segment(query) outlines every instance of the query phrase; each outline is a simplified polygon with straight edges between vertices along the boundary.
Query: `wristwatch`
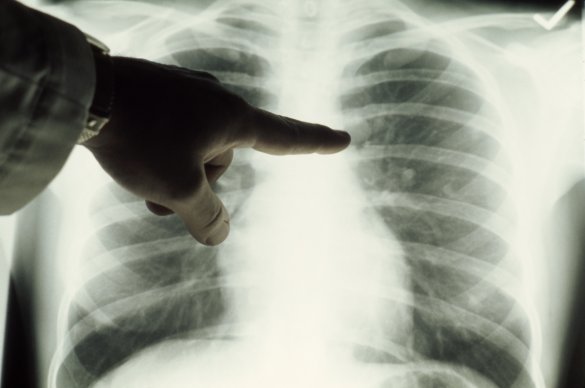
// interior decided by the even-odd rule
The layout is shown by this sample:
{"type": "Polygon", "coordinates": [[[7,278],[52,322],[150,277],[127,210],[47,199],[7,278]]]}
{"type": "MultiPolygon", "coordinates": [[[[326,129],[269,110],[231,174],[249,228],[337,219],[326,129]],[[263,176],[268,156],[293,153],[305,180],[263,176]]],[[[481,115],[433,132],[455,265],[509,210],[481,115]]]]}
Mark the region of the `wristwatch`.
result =
{"type": "Polygon", "coordinates": [[[95,65],[95,70],[96,78],[94,95],[85,126],[78,139],[76,144],[81,144],[94,137],[99,134],[102,129],[108,122],[111,116],[112,107],[114,95],[114,82],[111,57],[109,55],[109,49],[105,44],[93,37],[86,34],[86,38],[91,47],[95,65]]]}

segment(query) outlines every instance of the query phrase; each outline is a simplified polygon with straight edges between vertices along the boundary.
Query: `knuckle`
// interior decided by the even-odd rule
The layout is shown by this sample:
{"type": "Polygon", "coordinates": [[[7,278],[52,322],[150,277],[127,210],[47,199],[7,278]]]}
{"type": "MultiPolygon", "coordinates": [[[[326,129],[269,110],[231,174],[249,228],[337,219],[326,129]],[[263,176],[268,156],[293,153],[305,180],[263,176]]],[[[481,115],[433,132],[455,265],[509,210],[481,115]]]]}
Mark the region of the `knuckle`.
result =
{"type": "Polygon", "coordinates": [[[180,200],[192,197],[193,195],[198,196],[199,192],[202,188],[204,184],[204,175],[198,173],[192,172],[188,177],[184,177],[175,179],[171,182],[169,182],[165,185],[166,189],[165,197],[166,197],[172,200],[180,200]]]}
{"type": "Polygon", "coordinates": [[[252,123],[254,119],[255,108],[240,96],[233,95],[228,103],[229,109],[230,124],[233,129],[237,139],[236,143],[242,144],[243,143],[247,144],[252,142],[254,135],[254,129],[252,123]]]}
{"type": "Polygon", "coordinates": [[[215,209],[211,209],[207,216],[207,220],[202,226],[202,230],[206,235],[212,232],[214,228],[218,225],[218,223],[222,222],[222,216],[223,210],[221,206],[215,206],[215,209]]]}
{"type": "Polygon", "coordinates": [[[250,110],[250,106],[243,97],[236,94],[230,92],[226,97],[226,105],[229,109],[232,114],[231,116],[235,118],[240,118],[246,114],[250,110]]]}
{"type": "Polygon", "coordinates": [[[218,207],[217,211],[213,213],[208,222],[204,227],[202,231],[203,233],[202,240],[204,244],[213,246],[218,244],[222,242],[227,236],[229,232],[229,222],[223,206],[220,204],[218,207]]]}

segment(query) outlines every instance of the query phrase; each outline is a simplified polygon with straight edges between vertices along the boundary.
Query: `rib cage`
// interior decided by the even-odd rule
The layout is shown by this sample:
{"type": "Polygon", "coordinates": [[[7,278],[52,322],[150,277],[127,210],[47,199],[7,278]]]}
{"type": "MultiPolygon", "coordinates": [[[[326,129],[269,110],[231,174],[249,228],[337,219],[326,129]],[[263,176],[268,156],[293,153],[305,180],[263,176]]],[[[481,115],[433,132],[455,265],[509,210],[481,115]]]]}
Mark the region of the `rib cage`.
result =
{"type": "MultiPolygon", "coordinates": [[[[94,219],[99,225],[82,265],[84,275],[81,287],[72,298],[69,308],[67,334],[60,350],[61,360],[56,375],[56,387],[78,388],[89,387],[132,357],[149,347],[170,339],[209,340],[230,340],[231,323],[225,302],[226,280],[221,270],[216,249],[198,245],[186,231],[181,221],[176,216],[160,217],[148,213],[143,202],[112,183],[98,196],[94,219]]],[[[184,67],[213,73],[227,88],[240,95],[255,106],[267,106],[276,99],[266,88],[270,73],[266,60],[252,51],[245,38],[221,37],[210,38],[204,47],[192,48],[198,44],[190,32],[184,31],[172,39],[172,43],[187,47],[159,60],[184,67]],[[244,42],[236,48],[232,47],[236,41],[244,42]]],[[[254,186],[256,178],[246,156],[240,156],[214,187],[214,191],[221,197],[232,219],[236,218],[254,186]]],[[[227,11],[225,16],[216,18],[217,23],[228,25],[225,34],[238,34],[245,30],[257,29],[255,33],[246,32],[258,37],[271,31],[259,28],[245,17],[235,18],[227,11]]]]}
{"type": "MultiPolygon", "coordinates": [[[[167,340],[186,338],[200,340],[230,340],[230,325],[235,324],[226,308],[225,300],[226,280],[218,259],[218,251],[195,243],[177,216],[160,217],[148,213],[142,201],[112,183],[98,197],[94,220],[98,227],[89,246],[86,260],[82,265],[82,284],[69,303],[68,330],[60,351],[62,359],[56,377],[56,387],[88,387],[141,351],[167,340]]],[[[231,214],[236,216],[248,197],[254,178],[248,163],[236,163],[223,181],[214,188],[223,199],[231,214]]]]}
{"type": "Polygon", "coordinates": [[[184,29],[168,37],[167,44],[171,55],[160,60],[173,63],[186,68],[212,72],[222,83],[225,87],[241,96],[251,104],[258,107],[267,107],[276,100],[277,85],[271,84],[273,70],[265,52],[266,47],[274,47],[279,36],[274,26],[274,12],[258,4],[251,3],[235,4],[215,17],[211,26],[204,26],[196,30],[184,29]]]}
{"type": "Polygon", "coordinates": [[[503,129],[495,108],[483,96],[481,82],[471,70],[457,60],[448,44],[434,39],[425,39],[417,28],[394,18],[358,27],[347,34],[356,40],[347,44],[355,46],[356,55],[345,71],[347,87],[341,97],[341,107],[358,148],[359,160],[355,165],[355,170],[373,208],[400,243],[409,272],[414,301],[409,308],[412,315],[412,331],[399,340],[391,329],[386,340],[398,342],[410,356],[405,360],[382,349],[358,347],[355,357],[366,363],[414,363],[409,374],[409,386],[471,386],[534,387],[527,368],[530,342],[528,318],[515,298],[516,264],[510,246],[512,221],[506,184],[510,172],[499,132],[503,129]]]}
{"type": "MultiPolygon", "coordinates": [[[[377,15],[374,23],[348,33],[353,42],[346,45],[356,51],[355,60],[346,66],[341,106],[360,158],[354,167],[374,211],[382,218],[388,229],[400,242],[413,287],[377,297],[389,320],[375,323],[383,328],[367,340],[355,337],[354,357],[362,363],[404,367],[381,386],[436,387],[533,387],[526,368],[529,342],[527,318],[514,297],[515,260],[510,251],[506,184],[509,172],[498,131],[502,130],[496,110],[482,95],[481,83],[465,64],[458,62],[449,46],[443,42],[420,39],[417,30],[396,17],[388,21],[377,15]],[[396,333],[396,304],[406,308],[413,321],[413,331],[396,333]],[[391,47],[377,48],[380,37],[391,47]]],[[[70,306],[70,325],[57,387],[87,387],[146,347],[171,339],[230,338],[232,331],[218,323],[231,323],[224,296],[233,290],[226,288],[214,251],[196,246],[176,218],[147,217],[140,202],[112,187],[110,195],[101,197],[104,206],[95,213],[99,216],[124,208],[131,216],[106,222],[95,238],[104,246],[89,255],[89,271],[96,274],[88,276],[70,306]],[[160,253],[150,249],[154,245],[161,247],[160,253]]],[[[268,83],[271,71],[269,62],[250,44],[233,45],[227,41],[183,30],[171,39],[170,45],[180,43],[164,61],[210,72],[255,106],[266,106],[276,99],[278,89],[268,83]]],[[[237,215],[256,180],[247,161],[233,167],[220,181],[220,194],[232,215],[237,215]]],[[[228,14],[218,20],[232,31],[255,30],[251,35],[268,34],[261,39],[271,39],[272,33],[252,21],[254,17],[237,19],[228,14]]],[[[370,20],[362,13],[356,20],[370,20]]],[[[347,337],[331,340],[347,343],[347,337]]],[[[398,286],[383,284],[382,290],[398,286]]]]}
{"type": "MultiPolygon", "coordinates": [[[[111,370],[139,351],[166,339],[178,336],[190,331],[203,331],[214,326],[223,315],[221,281],[214,251],[194,246],[190,237],[175,217],[160,218],[143,215],[139,217],[133,217],[106,225],[96,233],[104,250],[89,263],[91,270],[97,270],[95,276],[88,278],[75,296],[69,310],[70,327],[67,337],[70,342],[57,378],[57,387],[87,387],[111,370]]],[[[114,203],[114,208],[124,206],[136,209],[143,204],[133,197],[120,198],[119,192],[117,201],[122,200],[121,204],[114,203]]],[[[113,191],[121,190],[112,186],[113,191]]],[[[109,210],[102,207],[101,212],[109,210]]]]}

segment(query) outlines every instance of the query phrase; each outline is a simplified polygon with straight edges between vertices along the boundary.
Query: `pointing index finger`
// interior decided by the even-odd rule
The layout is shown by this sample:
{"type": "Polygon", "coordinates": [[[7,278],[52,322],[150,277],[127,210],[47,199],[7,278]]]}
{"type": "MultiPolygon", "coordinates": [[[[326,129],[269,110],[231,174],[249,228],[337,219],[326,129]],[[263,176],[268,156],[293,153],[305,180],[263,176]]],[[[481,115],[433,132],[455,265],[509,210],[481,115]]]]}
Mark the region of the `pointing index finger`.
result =
{"type": "Polygon", "coordinates": [[[249,125],[255,134],[253,148],[259,151],[275,155],[316,153],[323,154],[329,154],[339,152],[348,146],[351,140],[350,136],[347,132],[334,130],[326,126],[317,124],[308,123],[271,113],[261,109],[255,109],[252,115],[252,119],[249,125]]]}

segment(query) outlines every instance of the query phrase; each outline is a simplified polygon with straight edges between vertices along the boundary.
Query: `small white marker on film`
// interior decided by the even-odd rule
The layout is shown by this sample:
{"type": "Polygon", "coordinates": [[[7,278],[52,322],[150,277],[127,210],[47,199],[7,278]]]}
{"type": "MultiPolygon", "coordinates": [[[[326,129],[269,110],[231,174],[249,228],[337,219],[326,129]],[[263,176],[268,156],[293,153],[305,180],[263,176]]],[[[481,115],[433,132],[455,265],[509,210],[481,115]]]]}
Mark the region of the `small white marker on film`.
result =
{"type": "Polygon", "coordinates": [[[544,28],[547,30],[553,29],[563,18],[571,9],[576,3],[574,0],[570,0],[565,3],[551,18],[550,20],[546,20],[544,17],[539,14],[535,14],[533,17],[534,20],[544,28]]]}

